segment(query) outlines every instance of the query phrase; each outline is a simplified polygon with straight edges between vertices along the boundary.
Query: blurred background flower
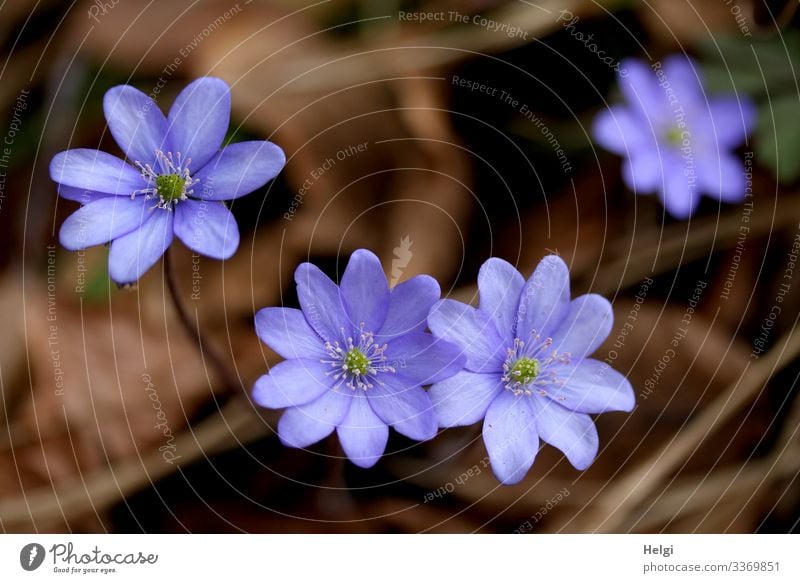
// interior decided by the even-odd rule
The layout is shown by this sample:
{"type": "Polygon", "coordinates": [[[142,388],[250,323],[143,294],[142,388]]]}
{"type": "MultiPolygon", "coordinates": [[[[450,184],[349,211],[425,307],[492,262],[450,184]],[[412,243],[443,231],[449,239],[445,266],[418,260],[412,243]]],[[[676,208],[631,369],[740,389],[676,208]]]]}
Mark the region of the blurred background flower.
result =
{"type": "Polygon", "coordinates": [[[796,531],[800,506],[797,390],[800,299],[796,265],[800,244],[797,2],[512,0],[334,1],[301,4],[280,0],[114,3],[18,0],[0,7],[0,100],[6,116],[0,130],[0,300],[6,330],[0,345],[0,523],[5,531],[513,532],[529,521],[533,532],[636,531],[796,531]],[[452,429],[425,444],[391,433],[384,457],[368,471],[352,466],[322,443],[305,451],[283,447],[275,433],[279,415],[249,401],[253,382],[281,358],[254,335],[254,312],[265,306],[300,307],[292,275],[307,260],[338,282],[349,254],[360,248],[372,249],[397,285],[423,272],[440,281],[443,296],[476,305],[478,269],[490,257],[500,257],[528,275],[542,257],[557,251],[569,267],[573,294],[596,293],[610,299],[616,316],[609,338],[594,355],[628,377],[636,392],[636,409],[628,415],[600,415],[595,421],[601,446],[592,467],[578,473],[556,448],[542,447],[534,467],[517,486],[501,487],[491,473],[478,426],[452,429]],[[75,205],[56,197],[47,164],[59,151],[89,147],[122,156],[103,119],[102,96],[112,87],[131,84],[166,112],[189,81],[216,76],[231,87],[231,123],[224,143],[268,139],[286,151],[287,166],[275,180],[229,205],[242,237],[237,254],[225,261],[209,260],[175,241],[176,280],[192,316],[215,346],[201,346],[184,331],[165,291],[161,270],[150,269],[134,291],[118,290],[108,277],[106,249],[70,252],[58,246],[57,231],[75,205]],[[746,198],[734,206],[703,196],[689,221],[674,220],[655,196],[632,196],[622,176],[619,156],[594,145],[591,130],[595,116],[622,102],[616,69],[627,58],[651,66],[673,53],[694,58],[709,95],[729,94],[756,104],[758,123],[746,143],[725,150],[741,162],[746,198]],[[214,347],[234,372],[234,392],[200,354],[214,347]],[[534,516],[558,494],[562,497],[539,521],[534,516]]]}
{"type": "Polygon", "coordinates": [[[641,61],[629,60],[623,62],[620,85],[627,102],[626,106],[615,106],[601,112],[594,121],[593,133],[598,143],[610,151],[627,158],[623,166],[622,176],[627,186],[637,194],[649,194],[657,192],[667,211],[675,218],[684,219],[694,215],[702,193],[726,203],[741,203],[746,197],[746,180],[743,165],[729,150],[743,144],[755,123],[755,110],[749,99],[732,94],[722,97],[708,95],[703,87],[700,71],[692,61],[682,56],[672,55],[649,67],[641,61]]]}

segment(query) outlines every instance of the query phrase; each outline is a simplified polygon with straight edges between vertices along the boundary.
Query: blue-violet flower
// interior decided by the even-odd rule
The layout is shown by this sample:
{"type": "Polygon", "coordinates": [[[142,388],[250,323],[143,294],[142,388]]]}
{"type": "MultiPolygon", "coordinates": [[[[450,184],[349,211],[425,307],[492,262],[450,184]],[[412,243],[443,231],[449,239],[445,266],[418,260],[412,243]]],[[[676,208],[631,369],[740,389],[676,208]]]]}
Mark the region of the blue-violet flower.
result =
{"type": "Polygon", "coordinates": [[[406,437],[425,441],[436,434],[438,427],[429,396],[421,386],[446,379],[464,368],[464,358],[456,346],[424,332],[429,309],[440,297],[439,284],[427,275],[417,276],[390,289],[379,259],[369,251],[359,250],[353,253],[338,286],[313,264],[303,262],[296,271],[295,278],[301,310],[288,308],[265,308],[256,313],[256,330],[261,340],[286,360],[276,365],[256,382],[253,391],[254,402],[268,408],[287,408],[278,422],[278,436],[285,445],[303,449],[336,431],[344,452],[353,463],[364,468],[374,465],[382,455],[387,444],[389,424],[406,437]]]}
{"type": "Polygon", "coordinates": [[[465,370],[432,386],[429,393],[441,427],[471,425],[483,419],[483,436],[494,475],[506,485],[522,481],[538,453],[540,439],[560,449],[577,469],[583,470],[591,464],[598,452],[598,435],[590,414],[611,411],[631,411],[634,405],[633,389],[627,379],[603,362],[587,358],[609,335],[614,317],[608,301],[596,294],[584,295],[570,301],[569,272],[563,260],[553,255],[543,259],[527,282],[511,264],[496,258],[489,259],[480,269],[478,281],[480,303],[478,309],[451,299],[440,301],[432,308],[428,321],[433,335],[457,344],[466,356],[465,370]]]}
{"type": "Polygon", "coordinates": [[[179,94],[166,118],[149,96],[131,86],[125,85],[112,88],[104,96],[104,112],[111,133],[130,163],[102,151],[87,149],[74,149],[56,154],[50,165],[51,178],[59,184],[59,196],[82,203],[82,207],[66,219],[60,231],[60,243],[69,250],[77,250],[111,241],[109,257],[109,275],[116,283],[125,284],[135,282],[160,258],[176,236],[195,252],[217,259],[228,259],[239,245],[239,231],[234,217],[222,201],[235,199],[254,191],[276,176],[285,164],[284,152],[277,146],[267,141],[250,141],[233,144],[220,149],[228,129],[230,113],[230,91],[226,83],[217,78],[201,78],[191,83],[179,94]]]}
{"type": "Polygon", "coordinates": [[[620,88],[628,104],[613,106],[601,112],[594,121],[593,137],[601,146],[626,158],[623,167],[623,178],[628,187],[637,194],[658,193],[665,208],[674,218],[685,219],[694,214],[702,194],[729,203],[739,203],[745,199],[746,181],[743,164],[731,151],[742,144],[753,127],[756,119],[755,107],[748,98],[731,95],[709,97],[705,92],[698,67],[692,60],[682,56],[671,56],[649,68],[643,61],[627,60],[621,64],[627,73],[619,78],[620,88]]]}

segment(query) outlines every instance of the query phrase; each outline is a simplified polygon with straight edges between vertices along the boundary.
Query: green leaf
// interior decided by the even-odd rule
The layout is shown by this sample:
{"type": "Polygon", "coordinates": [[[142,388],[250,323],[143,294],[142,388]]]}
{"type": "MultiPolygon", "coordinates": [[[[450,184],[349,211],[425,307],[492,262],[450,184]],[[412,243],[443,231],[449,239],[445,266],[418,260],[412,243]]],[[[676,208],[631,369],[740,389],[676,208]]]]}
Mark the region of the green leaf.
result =
{"type": "Polygon", "coordinates": [[[759,117],[757,133],[756,152],[757,157],[761,164],[773,171],[780,182],[785,183],[795,182],[800,176],[800,123],[800,98],[796,95],[786,95],[764,102],[759,109],[759,117]]]}
{"type": "Polygon", "coordinates": [[[701,44],[698,48],[702,58],[706,85],[711,91],[730,92],[736,91],[756,95],[774,94],[776,90],[796,90],[795,80],[800,74],[800,31],[791,30],[784,33],[765,37],[721,37],[701,44]]]}

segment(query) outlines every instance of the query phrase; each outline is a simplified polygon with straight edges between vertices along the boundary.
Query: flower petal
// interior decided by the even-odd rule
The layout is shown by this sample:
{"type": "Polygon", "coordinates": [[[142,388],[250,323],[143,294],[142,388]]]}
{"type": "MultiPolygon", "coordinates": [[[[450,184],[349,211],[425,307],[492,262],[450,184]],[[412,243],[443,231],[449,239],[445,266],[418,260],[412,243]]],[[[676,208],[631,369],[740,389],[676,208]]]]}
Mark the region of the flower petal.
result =
{"type": "Polygon", "coordinates": [[[705,158],[697,166],[698,179],[702,187],[702,191],[714,198],[730,203],[740,203],[745,199],[747,186],[744,166],[740,160],[731,154],[720,152],[718,156],[712,155],[705,158]]]}
{"type": "Polygon", "coordinates": [[[657,146],[643,146],[637,150],[632,151],[627,159],[623,161],[622,170],[623,180],[630,190],[637,194],[650,194],[661,188],[663,175],[665,170],[657,146]]]}
{"type": "Polygon", "coordinates": [[[515,395],[510,391],[503,390],[492,402],[487,411],[483,426],[483,436],[493,472],[499,481],[507,485],[516,484],[523,479],[533,464],[539,448],[539,441],[533,413],[528,397],[515,395]]]}
{"type": "Polygon", "coordinates": [[[110,194],[131,195],[135,191],[146,186],[144,179],[136,169],[119,158],[98,150],[84,149],[74,149],[58,153],[53,158],[50,164],[50,176],[56,182],[63,185],[86,190],[110,194]]]}
{"type": "Polygon", "coordinates": [[[419,385],[426,385],[448,378],[463,369],[465,362],[465,358],[460,348],[454,344],[425,333],[416,333],[400,336],[387,343],[386,356],[393,367],[406,378],[419,385]]]}
{"type": "Polygon", "coordinates": [[[596,294],[589,294],[578,297],[571,302],[566,316],[553,336],[553,348],[560,353],[569,353],[573,359],[582,359],[590,355],[603,343],[610,333],[613,322],[613,310],[609,301],[596,294]]]}
{"type": "Polygon", "coordinates": [[[385,342],[398,335],[415,332],[423,332],[427,326],[427,317],[431,307],[440,297],[440,288],[438,283],[434,278],[427,275],[419,275],[397,285],[390,291],[388,312],[384,323],[376,337],[378,341],[385,342]]]}
{"type": "Polygon", "coordinates": [[[620,76],[619,83],[620,89],[629,105],[633,107],[637,115],[649,126],[645,131],[652,134],[652,127],[659,127],[671,117],[671,111],[668,107],[668,101],[665,93],[659,85],[658,79],[655,73],[644,61],[637,59],[625,59],[620,62],[622,68],[626,73],[624,77],[620,76]]]}
{"type": "Polygon", "coordinates": [[[116,239],[112,242],[109,254],[109,274],[112,280],[120,284],[134,283],[151,267],[157,262],[171,243],[173,238],[173,213],[160,209],[152,212],[150,217],[137,229],[116,239]]]}
{"type": "Polygon", "coordinates": [[[412,381],[400,378],[396,375],[381,375],[382,385],[377,384],[367,391],[369,403],[373,410],[383,422],[391,426],[400,433],[412,439],[423,441],[433,438],[436,434],[438,426],[429,395],[420,386],[414,385],[412,381]]]}
{"type": "Polygon", "coordinates": [[[553,366],[559,379],[565,382],[552,392],[548,387],[544,387],[549,397],[566,408],[577,412],[594,414],[615,411],[630,412],[635,405],[635,398],[632,386],[626,377],[611,367],[607,363],[592,359],[586,359],[570,364],[553,366]]]}
{"type": "Polygon", "coordinates": [[[345,417],[349,409],[352,399],[351,395],[340,393],[334,390],[328,390],[313,401],[304,405],[287,409],[280,418],[278,425],[278,436],[282,443],[287,446],[297,448],[305,448],[321,440],[331,434],[336,427],[345,417]]]}
{"type": "Polygon", "coordinates": [[[307,358],[316,359],[323,359],[329,357],[323,347],[323,341],[308,323],[302,311],[290,308],[271,307],[259,310],[255,316],[255,328],[260,339],[274,351],[284,358],[289,359],[307,358]]]}
{"type": "MultiPolygon", "coordinates": [[[[663,65],[664,80],[668,83],[680,105],[686,106],[697,104],[705,104],[707,97],[701,79],[701,70],[694,60],[682,55],[675,54],[664,58],[663,65]]],[[[680,106],[673,105],[673,112],[680,106]]]]}
{"type": "Polygon", "coordinates": [[[175,153],[180,152],[184,158],[191,158],[191,170],[201,169],[218,151],[228,130],[230,115],[230,91],[228,85],[219,78],[205,77],[192,82],[182,90],[169,111],[167,135],[171,150],[175,153]]]}
{"type": "Polygon", "coordinates": [[[239,245],[240,237],[236,220],[231,212],[222,202],[208,201],[200,201],[188,199],[178,203],[175,208],[175,221],[174,225],[175,233],[187,247],[203,255],[221,260],[230,258],[235,252],[239,245]]]}
{"type": "Polygon", "coordinates": [[[732,96],[728,97],[717,97],[709,100],[710,117],[712,124],[711,130],[721,148],[734,148],[739,146],[754,129],[757,121],[757,111],[753,103],[745,97],[732,96]]]}
{"type": "Polygon", "coordinates": [[[359,249],[352,254],[341,280],[340,287],[341,295],[350,323],[351,328],[358,330],[362,325],[367,332],[374,332],[380,329],[384,322],[388,311],[390,294],[387,281],[379,259],[376,255],[366,249],[359,249]]]}
{"type": "Polygon", "coordinates": [[[428,317],[428,323],[434,335],[457,345],[466,358],[466,369],[476,372],[496,372],[502,370],[507,348],[494,323],[487,314],[468,305],[454,300],[442,300],[434,305],[428,317]]]}
{"type": "Polygon", "coordinates": [[[148,95],[129,85],[120,85],[107,91],[103,100],[103,108],[110,132],[129,160],[151,165],[156,159],[155,150],[169,151],[169,147],[166,143],[167,120],[155,103],[148,95]]]}
{"type": "Polygon", "coordinates": [[[269,372],[258,379],[253,387],[253,398],[255,402],[264,407],[275,409],[287,407],[294,407],[311,402],[333,386],[334,381],[328,374],[330,367],[321,363],[317,360],[306,358],[299,358],[282,361],[271,368],[269,372]]]}
{"type": "Polygon", "coordinates": [[[60,243],[69,250],[77,250],[96,245],[103,244],[128,233],[140,227],[150,216],[151,211],[149,202],[142,197],[132,200],[126,197],[105,196],[87,204],[70,215],[61,226],[59,237],[60,243]]]}
{"type": "Polygon", "coordinates": [[[594,119],[591,133],[594,141],[607,150],[621,156],[629,156],[646,141],[645,137],[650,130],[647,123],[640,116],[636,116],[631,108],[625,106],[615,105],[599,112],[594,119]]]}
{"type": "Polygon", "coordinates": [[[490,404],[505,387],[499,373],[493,373],[485,374],[462,371],[452,377],[434,384],[428,391],[440,427],[450,427],[471,425],[483,419],[490,404]]]}
{"type": "Polygon", "coordinates": [[[532,335],[537,335],[543,339],[551,335],[552,331],[558,327],[566,315],[569,307],[570,299],[570,286],[568,266],[559,256],[549,255],[542,259],[531,276],[525,284],[519,306],[516,337],[525,342],[532,342],[532,335]]]}
{"type": "Polygon", "coordinates": [[[285,164],[285,156],[282,150],[274,144],[264,141],[249,141],[231,144],[215,155],[195,176],[201,182],[195,188],[195,196],[209,200],[231,200],[253,192],[278,175],[285,164]]]}
{"type": "Polygon", "coordinates": [[[666,210],[676,219],[684,220],[692,216],[698,207],[701,195],[696,182],[690,180],[685,171],[690,169],[678,160],[670,161],[665,159],[664,180],[664,189],[662,195],[662,200],[666,210]]]}
{"type": "Polygon", "coordinates": [[[500,258],[490,258],[481,267],[478,277],[478,284],[480,299],[480,310],[489,315],[503,338],[511,345],[514,338],[519,301],[525,282],[524,278],[514,266],[500,258]]]}
{"type": "Polygon", "coordinates": [[[599,438],[594,422],[589,415],[573,412],[548,399],[535,396],[531,398],[531,404],[535,412],[535,423],[540,438],[563,452],[571,464],[578,470],[584,470],[589,467],[596,457],[599,447],[599,438]]]}
{"type": "Polygon", "coordinates": [[[366,396],[359,393],[354,393],[349,411],[337,428],[337,432],[343,449],[348,458],[356,465],[363,468],[372,467],[381,457],[388,441],[388,427],[373,411],[366,396]]]}
{"type": "Polygon", "coordinates": [[[307,321],[323,340],[333,342],[342,340],[353,332],[350,328],[341,298],[339,288],[318,268],[310,263],[302,263],[295,272],[295,278],[299,301],[307,321]]]}
{"type": "Polygon", "coordinates": [[[102,198],[107,198],[113,196],[107,193],[96,192],[80,188],[76,188],[63,185],[58,185],[58,195],[62,198],[80,203],[84,205],[91,203],[102,198]]]}

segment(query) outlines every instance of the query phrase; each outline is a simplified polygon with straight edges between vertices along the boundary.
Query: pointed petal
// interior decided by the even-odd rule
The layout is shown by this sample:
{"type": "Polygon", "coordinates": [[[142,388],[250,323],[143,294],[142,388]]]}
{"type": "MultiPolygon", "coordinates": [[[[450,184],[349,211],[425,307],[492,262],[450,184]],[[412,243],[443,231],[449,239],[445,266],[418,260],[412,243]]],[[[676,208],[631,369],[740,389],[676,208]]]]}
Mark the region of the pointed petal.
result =
{"type": "Polygon", "coordinates": [[[404,377],[419,385],[427,385],[448,378],[463,369],[466,360],[461,350],[454,344],[425,333],[417,333],[400,336],[389,342],[385,354],[390,364],[404,377]]]}
{"type": "Polygon", "coordinates": [[[605,340],[610,333],[613,322],[613,310],[609,301],[596,294],[589,294],[578,297],[571,302],[566,316],[554,334],[552,347],[560,353],[569,353],[573,359],[581,359],[591,355],[605,340]]]}
{"type": "Polygon", "coordinates": [[[349,318],[351,328],[358,330],[363,325],[366,331],[373,332],[380,329],[384,322],[388,311],[390,294],[387,281],[379,259],[376,255],[364,249],[359,249],[352,254],[341,280],[340,288],[342,300],[349,318]]]}
{"type": "Polygon", "coordinates": [[[101,151],[88,149],[73,149],[56,154],[53,158],[50,165],[50,176],[56,182],[63,185],[96,192],[129,196],[135,191],[146,186],[144,179],[135,168],[116,157],[101,151]]]}
{"type": "Polygon", "coordinates": [[[533,274],[525,284],[519,306],[517,330],[517,338],[525,342],[532,342],[532,335],[537,335],[543,339],[549,337],[552,333],[561,323],[568,311],[570,300],[570,286],[568,266],[559,256],[551,255],[541,260],[533,274]]]}
{"type": "Polygon", "coordinates": [[[555,389],[544,387],[550,398],[566,408],[577,412],[594,414],[615,411],[630,412],[635,405],[635,398],[632,386],[627,378],[604,362],[592,359],[585,359],[576,363],[554,367],[559,379],[564,381],[564,385],[555,389]]]}
{"type": "Polygon", "coordinates": [[[285,164],[285,156],[282,150],[274,144],[264,141],[249,141],[231,144],[215,155],[194,175],[200,182],[194,188],[195,192],[194,196],[208,200],[231,200],[248,194],[258,189],[277,176],[285,164]]]}
{"type": "Polygon", "coordinates": [[[513,343],[516,325],[516,320],[520,297],[525,284],[525,280],[516,268],[508,262],[498,258],[490,258],[481,267],[478,277],[478,285],[480,297],[480,310],[489,315],[494,322],[501,335],[509,344],[513,343]]]}
{"type": "Polygon", "coordinates": [[[84,249],[91,246],[106,243],[139,228],[151,216],[150,204],[142,197],[132,200],[126,197],[105,196],[87,204],[70,215],[61,226],[59,237],[60,242],[66,249],[73,250],[84,249]]]}
{"type": "Polygon", "coordinates": [[[196,80],[183,89],[176,99],[169,112],[167,137],[171,150],[175,153],[180,152],[184,159],[191,158],[191,170],[201,169],[218,151],[225,137],[229,125],[230,111],[230,91],[226,83],[219,78],[205,77],[196,80]]]}
{"type": "Polygon", "coordinates": [[[539,448],[539,441],[532,408],[527,396],[516,396],[510,391],[503,390],[491,403],[486,414],[483,427],[483,436],[493,472],[499,481],[507,485],[516,484],[523,479],[533,464],[539,448]]]}
{"type": "Polygon", "coordinates": [[[496,372],[502,370],[507,348],[494,323],[487,314],[468,305],[454,300],[442,300],[434,305],[428,318],[429,325],[434,335],[457,345],[466,358],[466,369],[476,372],[496,372]]]}
{"type": "Polygon", "coordinates": [[[148,95],[129,85],[120,85],[107,91],[103,100],[103,108],[110,132],[129,160],[150,164],[154,163],[156,150],[168,151],[169,147],[165,142],[167,130],[167,120],[156,104],[148,95]]]}
{"type": "Polygon", "coordinates": [[[295,276],[299,301],[307,321],[324,340],[332,342],[339,341],[353,333],[346,315],[338,287],[318,268],[310,263],[303,263],[296,269],[295,276]]]}
{"type": "Polygon", "coordinates": [[[140,228],[114,240],[111,245],[109,256],[109,274],[112,280],[120,284],[134,283],[151,267],[157,262],[171,243],[173,238],[173,213],[162,209],[156,209],[150,213],[150,217],[144,222],[140,228]]]}
{"type": "Polygon", "coordinates": [[[278,424],[278,436],[282,443],[288,447],[305,448],[321,440],[331,434],[338,424],[343,420],[347,413],[352,399],[349,394],[342,394],[334,390],[328,390],[312,402],[300,406],[287,409],[281,417],[278,424]]]}
{"type": "Polygon", "coordinates": [[[428,395],[420,386],[414,385],[412,381],[399,378],[395,375],[382,375],[383,385],[376,385],[367,391],[369,403],[373,410],[383,422],[391,426],[400,433],[412,439],[423,441],[433,438],[436,434],[438,427],[430,399],[428,395]]]}
{"type": "Polygon", "coordinates": [[[505,387],[499,373],[493,373],[485,374],[463,371],[449,378],[433,385],[428,392],[440,427],[466,426],[478,422],[484,418],[490,404],[505,387]]]}
{"type": "Polygon", "coordinates": [[[274,307],[260,309],[255,315],[255,327],[260,340],[284,358],[289,359],[308,358],[318,360],[328,358],[327,354],[323,347],[323,341],[308,323],[302,311],[297,309],[274,307]]]}
{"type": "Polygon", "coordinates": [[[388,427],[373,411],[369,404],[366,396],[359,393],[353,393],[352,400],[349,411],[337,429],[337,433],[344,451],[348,458],[356,465],[363,468],[372,467],[381,457],[388,441],[388,427]]]}
{"type": "Polygon", "coordinates": [[[389,306],[385,321],[376,337],[378,342],[385,342],[398,335],[415,332],[423,332],[427,327],[427,317],[431,307],[440,297],[440,288],[438,282],[433,278],[427,275],[419,275],[399,284],[390,290],[389,306]]]}
{"type": "Polygon", "coordinates": [[[563,452],[571,464],[578,470],[584,470],[589,467],[596,457],[599,447],[599,437],[593,420],[586,414],[577,413],[566,409],[551,400],[534,396],[531,400],[531,404],[534,410],[536,427],[540,438],[563,452]]]}
{"type": "Polygon", "coordinates": [[[328,374],[330,367],[321,363],[317,360],[305,358],[299,358],[282,361],[271,368],[268,374],[264,375],[257,380],[253,389],[253,398],[255,402],[264,407],[274,409],[299,406],[313,401],[326,391],[330,390],[334,383],[328,374]]]}
{"type": "Polygon", "coordinates": [[[187,247],[203,255],[221,260],[230,258],[238,248],[240,237],[238,227],[234,216],[223,203],[212,201],[201,201],[188,199],[178,203],[175,208],[175,233],[187,247]]]}

